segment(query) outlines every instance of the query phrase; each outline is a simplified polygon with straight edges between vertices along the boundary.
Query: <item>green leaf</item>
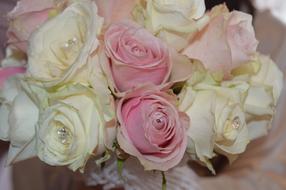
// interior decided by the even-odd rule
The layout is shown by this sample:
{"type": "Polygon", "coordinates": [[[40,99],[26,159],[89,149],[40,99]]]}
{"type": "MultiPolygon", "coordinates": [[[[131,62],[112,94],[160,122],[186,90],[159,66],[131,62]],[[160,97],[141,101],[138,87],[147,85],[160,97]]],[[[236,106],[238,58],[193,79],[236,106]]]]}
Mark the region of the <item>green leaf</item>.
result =
{"type": "Polygon", "coordinates": [[[118,173],[121,178],[123,178],[122,174],[124,162],[125,161],[121,159],[117,159],[117,167],[118,173]]]}
{"type": "Polygon", "coordinates": [[[164,172],[161,172],[162,176],[162,190],[167,190],[167,182],[166,177],[164,172]]]}

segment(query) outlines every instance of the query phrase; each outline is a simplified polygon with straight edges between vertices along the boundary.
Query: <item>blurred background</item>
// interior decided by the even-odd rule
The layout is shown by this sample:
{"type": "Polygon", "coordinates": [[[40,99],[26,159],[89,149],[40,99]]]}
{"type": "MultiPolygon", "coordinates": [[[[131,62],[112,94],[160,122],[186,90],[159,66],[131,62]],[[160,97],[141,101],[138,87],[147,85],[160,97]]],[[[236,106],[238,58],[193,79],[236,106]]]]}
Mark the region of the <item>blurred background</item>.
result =
{"type": "MultiPolygon", "coordinates": [[[[253,190],[257,189],[264,190],[281,190],[286,189],[286,154],[286,130],[284,117],[286,113],[285,110],[286,106],[285,101],[286,94],[284,89],[273,125],[273,129],[270,135],[254,142],[247,148],[252,152],[246,152],[234,165],[230,167],[220,163],[219,174],[216,176],[210,176],[199,167],[199,184],[203,190],[234,189],[253,190]]],[[[83,180],[83,176],[78,173],[74,174],[67,169],[59,167],[50,167],[41,162],[37,159],[33,159],[21,162],[11,167],[4,167],[6,154],[9,144],[4,142],[0,141],[0,190],[100,190],[102,187],[86,187],[83,180]]],[[[205,0],[208,10],[219,3],[226,3],[230,10],[237,9],[252,14],[254,18],[254,24],[257,37],[260,42],[259,47],[259,51],[270,56],[274,59],[285,74],[286,63],[286,25],[286,7],[285,0],[246,0],[205,0]]],[[[6,15],[16,4],[16,0],[0,0],[0,60],[3,59],[6,39],[5,34],[7,28],[6,15]]],[[[220,160],[217,162],[224,162],[220,160]]]]}

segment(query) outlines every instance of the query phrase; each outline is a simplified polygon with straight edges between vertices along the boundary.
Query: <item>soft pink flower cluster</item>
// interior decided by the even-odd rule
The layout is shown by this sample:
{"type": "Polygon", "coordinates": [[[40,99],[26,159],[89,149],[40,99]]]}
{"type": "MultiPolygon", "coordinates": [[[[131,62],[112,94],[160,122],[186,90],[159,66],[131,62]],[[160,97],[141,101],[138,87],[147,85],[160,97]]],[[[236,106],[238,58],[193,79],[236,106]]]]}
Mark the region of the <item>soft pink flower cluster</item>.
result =
{"type": "Polygon", "coordinates": [[[138,158],[147,170],[158,170],[165,171],[177,165],[182,159],[187,146],[187,140],[186,131],[189,126],[189,121],[188,117],[177,109],[176,104],[176,95],[165,92],[167,90],[161,90],[163,85],[169,81],[171,70],[174,65],[172,61],[170,50],[166,44],[142,27],[131,21],[120,21],[110,25],[104,35],[105,49],[108,61],[100,64],[106,64],[108,76],[114,86],[114,92],[118,95],[117,118],[120,125],[117,140],[120,146],[125,152],[138,158]]]}
{"type": "MultiPolygon", "coordinates": [[[[169,27],[161,25],[160,32],[150,31],[156,20],[156,14],[152,15],[152,10],[146,8],[144,13],[148,12],[148,18],[133,19],[134,15],[140,15],[140,11],[134,7],[141,2],[133,0],[93,0],[97,7],[99,16],[104,17],[104,23],[98,38],[100,47],[95,51],[87,53],[99,55],[99,63],[110,90],[116,102],[117,138],[115,140],[118,149],[138,159],[146,170],[155,170],[166,171],[180,163],[183,158],[187,148],[188,141],[187,130],[192,127],[192,118],[178,109],[178,96],[173,91],[172,87],[189,79],[193,73],[192,65],[194,60],[199,60],[208,72],[221,72],[225,81],[232,78],[232,70],[251,60],[256,51],[257,43],[252,25],[252,16],[238,11],[229,12],[225,6],[219,6],[206,13],[200,18],[188,18],[187,8],[179,16],[180,10],[184,5],[179,5],[174,11],[178,17],[178,22],[184,17],[183,25],[192,24],[184,30],[184,37],[181,31],[175,31],[178,23],[169,23],[169,27]],[[188,44],[180,50],[176,50],[176,34],[188,44]],[[186,30],[198,24],[201,19],[203,24],[186,35],[186,30]],[[167,41],[163,40],[171,36],[175,37],[167,41]],[[163,34],[168,34],[163,38],[163,34]],[[171,33],[168,29],[172,28],[171,33]]],[[[14,10],[9,13],[10,26],[8,30],[8,46],[13,49],[29,55],[29,40],[38,29],[61,14],[71,2],[67,0],[20,0],[14,10]]],[[[0,69],[0,88],[8,78],[17,74],[25,73],[26,65],[15,67],[8,67],[0,69]]],[[[152,0],[146,1],[149,7],[152,0]]],[[[200,13],[205,7],[199,7],[200,13]]],[[[170,7],[161,9],[168,11],[170,7]]],[[[76,38],[71,44],[77,42],[76,38]]],[[[162,5],[158,2],[157,6],[162,5]]],[[[81,68],[77,70],[85,70],[81,68]]]]}

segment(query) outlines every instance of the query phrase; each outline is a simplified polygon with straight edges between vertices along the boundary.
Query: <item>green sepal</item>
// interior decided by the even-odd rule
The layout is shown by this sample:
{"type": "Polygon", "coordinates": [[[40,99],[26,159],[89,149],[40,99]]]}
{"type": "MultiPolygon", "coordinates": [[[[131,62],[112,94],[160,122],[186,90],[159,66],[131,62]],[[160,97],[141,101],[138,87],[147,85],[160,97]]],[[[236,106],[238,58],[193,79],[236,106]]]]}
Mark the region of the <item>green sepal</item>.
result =
{"type": "Polygon", "coordinates": [[[118,173],[120,177],[120,178],[124,179],[122,174],[123,170],[124,162],[126,160],[121,159],[117,159],[117,167],[118,173]]]}
{"type": "Polygon", "coordinates": [[[111,157],[110,153],[108,152],[110,151],[105,151],[102,156],[102,157],[95,161],[96,165],[101,167],[102,168],[105,166],[105,162],[109,160],[111,157]]]}
{"type": "Polygon", "coordinates": [[[162,176],[162,190],[167,190],[167,182],[166,177],[164,172],[163,171],[161,172],[162,176]]]}

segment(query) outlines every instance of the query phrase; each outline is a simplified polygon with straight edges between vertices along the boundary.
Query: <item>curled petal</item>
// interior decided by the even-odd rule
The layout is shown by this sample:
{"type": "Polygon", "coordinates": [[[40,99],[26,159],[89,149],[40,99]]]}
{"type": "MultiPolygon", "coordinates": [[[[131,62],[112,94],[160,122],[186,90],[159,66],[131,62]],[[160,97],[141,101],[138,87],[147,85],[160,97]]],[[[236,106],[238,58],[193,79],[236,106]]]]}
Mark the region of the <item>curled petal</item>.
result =
{"type": "Polygon", "coordinates": [[[0,68],[0,89],[2,88],[6,80],[11,77],[17,74],[25,73],[26,71],[27,70],[23,67],[7,67],[5,68],[0,68]]]}

